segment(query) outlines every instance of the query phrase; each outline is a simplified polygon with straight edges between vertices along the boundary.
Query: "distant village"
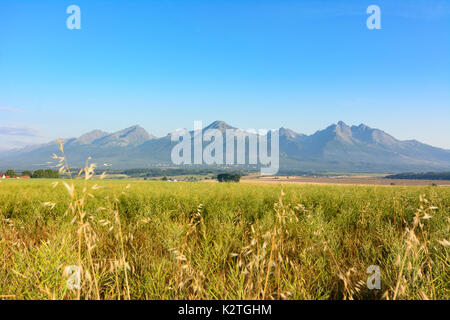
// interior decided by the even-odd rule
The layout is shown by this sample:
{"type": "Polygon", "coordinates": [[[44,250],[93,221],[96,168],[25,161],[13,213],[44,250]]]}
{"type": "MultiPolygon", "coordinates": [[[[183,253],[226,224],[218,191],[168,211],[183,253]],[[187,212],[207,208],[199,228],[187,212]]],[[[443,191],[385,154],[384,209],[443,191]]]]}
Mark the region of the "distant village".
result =
{"type": "Polygon", "coordinates": [[[32,177],[28,176],[8,176],[4,174],[0,173],[0,179],[29,179],[32,177]]]}

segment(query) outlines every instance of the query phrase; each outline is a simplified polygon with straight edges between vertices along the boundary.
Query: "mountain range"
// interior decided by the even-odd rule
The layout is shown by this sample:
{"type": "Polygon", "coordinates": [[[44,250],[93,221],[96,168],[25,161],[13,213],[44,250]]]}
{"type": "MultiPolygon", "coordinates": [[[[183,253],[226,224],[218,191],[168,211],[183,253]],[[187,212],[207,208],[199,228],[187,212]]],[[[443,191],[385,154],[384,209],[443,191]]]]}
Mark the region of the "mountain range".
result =
{"type": "MultiPolygon", "coordinates": [[[[286,128],[280,128],[280,170],[352,172],[391,172],[420,171],[450,171],[450,151],[421,143],[415,140],[400,141],[382,130],[371,128],[363,124],[356,126],[349,126],[341,121],[311,135],[302,134],[286,128]]],[[[114,133],[109,133],[99,130],[91,131],[77,138],[63,139],[66,156],[73,167],[82,167],[89,156],[97,165],[116,169],[147,168],[158,166],[173,166],[170,159],[171,151],[175,143],[171,142],[170,135],[158,138],[150,134],[140,126],[137,125],[114,133]]],[[[29,169],[48,168],[55,164],[51,156],[60,152],[56,140],[45,144],[31,146],[0,154],[0,169],[29,169]]],[[[223,132],[233,127],[222,121],[215,121],[203,129],[217,129],[223,132]]]]}

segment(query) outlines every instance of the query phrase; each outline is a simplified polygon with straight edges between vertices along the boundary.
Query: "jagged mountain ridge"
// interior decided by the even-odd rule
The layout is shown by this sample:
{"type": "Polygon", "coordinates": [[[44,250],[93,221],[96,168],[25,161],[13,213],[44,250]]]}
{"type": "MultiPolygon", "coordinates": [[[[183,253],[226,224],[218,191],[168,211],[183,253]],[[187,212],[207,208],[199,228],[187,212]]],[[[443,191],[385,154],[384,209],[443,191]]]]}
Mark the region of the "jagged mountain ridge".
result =
{"type": "MultiPolygon", "coordinates": [[[[450,151],[430,146],[414,140],[400,141],[382,130],[371,128],[363,124],[356,126],[349,126],[341,121],[311,135],[301,134],[286,128],[280,128],[280,162],[281,168],[290,170],[313,171],[383,172],[438,170],[450,170],[450,151]]],[[[73,166],[81,166],[89,156],[99,163],[107,162],[111,164],[113,168],[143,168],[158,165],[171,165],[170,153],[174,144],[170,139],[170,135],[158,138],[148,133],[145,129],[137,125],[114,133],[109,133],[99,130],[94,130],[79,137],[64,140],[64,147],[67,156],[73,166]]],[[[28,147],[17,151],[4,153],[0,158],[0,168],[14,167],[18,169],[23,168],[31,169],[50,166],[51,155],[58,152],[57,143],[54,141],[47,144],[28,147]]],[[[224,133],[226,129],[235,129],[223,121],[216,121],[207,126],[202,130],[216,129],[224,133]]]]}
{"type": "Polygon", "coordinates": [[[135,126],[130,127],[111,134],[100,130],[94,130],[88,133],[81,136],[77,139],[72,142],[73,144],[86,145],[90,144],[105,147],[114,147],[118,146],[120,147],[133,146],[137,146],[144,143],[149,140],[155,139],[156,137],[149,134],[146,130],[136,124],[135,126]]]}

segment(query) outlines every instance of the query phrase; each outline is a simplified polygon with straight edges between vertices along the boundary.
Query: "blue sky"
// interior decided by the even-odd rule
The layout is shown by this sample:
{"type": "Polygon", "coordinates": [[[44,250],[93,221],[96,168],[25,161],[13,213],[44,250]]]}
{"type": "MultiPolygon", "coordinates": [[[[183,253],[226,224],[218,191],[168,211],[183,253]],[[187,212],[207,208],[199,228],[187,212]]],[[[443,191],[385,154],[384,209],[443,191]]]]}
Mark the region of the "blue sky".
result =
{"type": "Polygon", "coordinates": [[[194,120],[201,120],[205,124],[219,119],[241,128],[277,128],[283,126],[299,132],[310,134],[340,120],[350,124],[362,123],[384,130],[400,139],[414,139],[437,146],[450,148],[450,1],[437,0],[397,1],[247,1],[243,0],[213,1],[102,1],[98,0],[80,1],[0,0],[0,150],[32,143],[45,142],[58,137],[74,137],[96,128],[112,132],[138,123],[154,135],[162,136],[177,128],[192,128],[194,120]],[[81,8],[81,30],[67,30],[66,25],[66,8],[73,3],[81,8]],[[375,4],[381,8],[381,30],[367,30],[367,6],[375,4]]]}

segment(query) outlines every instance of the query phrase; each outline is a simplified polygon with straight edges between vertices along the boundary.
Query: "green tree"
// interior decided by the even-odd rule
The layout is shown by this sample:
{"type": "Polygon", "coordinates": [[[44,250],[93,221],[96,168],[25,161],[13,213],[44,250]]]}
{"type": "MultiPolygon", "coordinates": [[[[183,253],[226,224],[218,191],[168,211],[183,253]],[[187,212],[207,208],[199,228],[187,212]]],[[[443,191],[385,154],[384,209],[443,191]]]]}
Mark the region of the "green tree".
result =
{"type": "Polygon", "coordinates": [[[32,172],[28,170],[26,170],[22,172],[22,176],[27,176],[32,177],[32,172]]]}
{"type": "Polygon", "coordinates": [[[217,176],[217,180],[220,182],[236,182],[236,183],[240,181],[241,175],[237,174],[222,173],[224,174],[220,174],[217,176]]]}
{"type": "Polygon", "coordinates": [[[32,178],[59,178],[59,173],[58,171],[54,171],[50,169],[45,170],[39,169],[35,171],[34,171],[32,175],[32,178]]]}
{"type": "Polygon", "coordinates": [[[40,169],[39,169],[35,171],[34,171],[32,175],[32,178],[43,178],[44,176],[44,170],[40,169]]]}
{"type": "Polygon", "coordinates": [[[15,177],[18,175],[13,171],[15,170],[10,169],[8,170],[6,170],[5,175],[11,177],[15,177]]]}

